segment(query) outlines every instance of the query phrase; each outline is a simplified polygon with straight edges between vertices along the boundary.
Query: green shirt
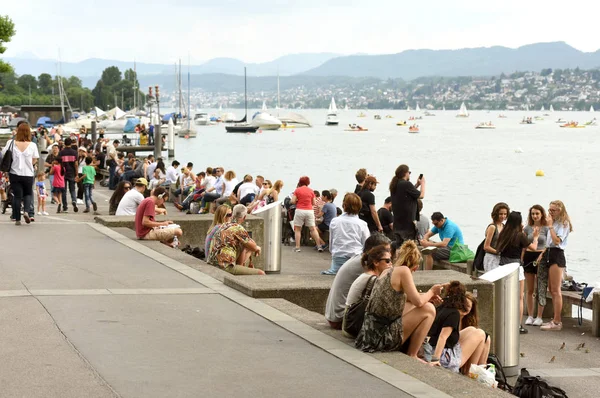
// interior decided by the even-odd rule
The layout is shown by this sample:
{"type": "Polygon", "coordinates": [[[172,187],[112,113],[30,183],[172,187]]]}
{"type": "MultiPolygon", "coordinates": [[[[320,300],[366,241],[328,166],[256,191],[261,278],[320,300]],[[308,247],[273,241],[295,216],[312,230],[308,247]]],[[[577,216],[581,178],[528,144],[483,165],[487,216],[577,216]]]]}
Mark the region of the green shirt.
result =
{"type": "Polygon", "coordinates": [[[92,184],[92,186],[95,182],[96,171],[94,167],[92,166],[87,166],[87,165],[83,167],[82,171],[84,176],[85,176],[83,180],[83,184],[92,184]]]}

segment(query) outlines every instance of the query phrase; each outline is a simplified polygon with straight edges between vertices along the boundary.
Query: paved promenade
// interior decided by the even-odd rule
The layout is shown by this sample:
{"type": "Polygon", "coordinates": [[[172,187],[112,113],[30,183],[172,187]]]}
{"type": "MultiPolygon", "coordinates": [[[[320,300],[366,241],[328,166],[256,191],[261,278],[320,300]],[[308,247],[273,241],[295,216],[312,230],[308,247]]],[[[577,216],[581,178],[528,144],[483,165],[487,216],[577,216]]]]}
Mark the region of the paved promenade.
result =
{"type": "MultiPolygon", "coordinates": [[[[3,254],[0,258],[0,355],[3,365],[0,369],[1,397],[109,397],[278,396],[302,397],[311,396],[411,396],[397,387],[419,389],[417,396],[445,396],[437,391],[394,370],[320,333],[315,332],[314,339],[352,355],[354,366],[273,323],[274,319],[300,331],[311,332],[309,327],[260,302],[227,288],[220,282],[104,227],[91,223],[92,216],[79,213],[38,217],[34,224],[15,227],[5,214],[0,220],[3,254]],[[361,364],[371,366],[370,373],[357,368],[361,364]],[[388,368],[384,379],[373,376],[388,368]]],[[[107,212],[106,191],[98,190],[96,194],[100,212],[107,212]]]]}

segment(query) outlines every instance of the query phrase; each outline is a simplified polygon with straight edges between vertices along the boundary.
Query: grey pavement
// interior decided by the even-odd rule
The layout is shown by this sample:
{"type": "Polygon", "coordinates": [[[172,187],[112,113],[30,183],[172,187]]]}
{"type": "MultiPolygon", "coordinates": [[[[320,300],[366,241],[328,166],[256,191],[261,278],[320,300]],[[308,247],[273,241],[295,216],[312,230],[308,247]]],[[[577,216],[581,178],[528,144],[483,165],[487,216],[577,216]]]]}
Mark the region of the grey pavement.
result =
{"type": "MultiPolygon", "coordinates": [[[[89,397],[288,396],[295,397],[345,395],[411,396],[397,388],[407,376],[380,363],[376,366],[367,356],[355,350],[338,348],[331,338],[315,331],[257,301],[230,290],[214,279],[174,261],[156,260],[165,257],[134,241],[114,241],[114,233],[102,233],[102,229],[85,223],[92,220],[92,215],[70,214],[36,217],[36,223],[14,227],[5,214],[0,220],[0,233],[3,238],[3,254],[0,258],[0,326],[3,338],[0,343],[0,353],[3,364],[0,368],[1,396],[20,397],[89,397]],[[371,366],[373,371],[359,369],[361,363],[371,366]],[[271,320],[283,318],[283,328],[271,320]],[[333,348],[331,352],[341,351],[334,356],[322,346],[333,348]]],[[[446,396],[422,383],[418,383],[422,396],[446,396]]],[[[107,208],[100,200],[103,191],[96,195],[102,213],[107,208]]]]}

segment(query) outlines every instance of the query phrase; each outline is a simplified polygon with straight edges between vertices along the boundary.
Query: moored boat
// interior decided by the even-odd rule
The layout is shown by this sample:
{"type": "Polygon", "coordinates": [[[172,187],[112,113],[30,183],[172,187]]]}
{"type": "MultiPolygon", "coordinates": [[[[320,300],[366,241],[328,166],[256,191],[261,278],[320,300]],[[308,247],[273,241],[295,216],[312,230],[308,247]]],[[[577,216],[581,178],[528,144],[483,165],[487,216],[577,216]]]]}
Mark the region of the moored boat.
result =
{"type": "Polygon", "coordinates": [[[245,113],[244,118],[238,121],[231,125],[226,125],[226,133],[255,133],[258,129],[258,127],[250,125],[247,121],[247,90],[246,71],[246,67],[244,67],[244,72],[245,94],[245,113]]]}
{"type": "Polygon", "coordinates": [[[209,119],[208,114],[204,112],[199,112],[194,115],[194,124],[199,125],[208,125],[210,120],[209,119]]]}
{"type": "Polygon", "coordinates": [[[396,126],[407,126],[407,122],[405,121],[400,121],[396,123],[396,126]]]}
{"type": "Polygon", "coordinates": [[[462,102],[461,107],[460,106],[459,113],[455,116],[458,117],[465,117],[463,118],[469,117],[469,115],[468,111],[464,102],[462,102]]]}
{"type": "Polygon", "coordinates": [[[585,125],[579,125],[579,123],[577,122],[571,121],[571,122],[564,124],[559,127],[564,128],[585,128],[585,125]]]}
{"type": "Polygon", "coordinates": [[[483,123],[478,124],[475,128],[478,129],[495,129],[496,127],[491,122],[487,123],[481,122],[483,123]]]}
{"type": "Polygon", "coordinates": [[[333,96],[331,102],[332,103],[330,103],[326,119],[326,125],[338,125],[339,123],[339,119],[337,113],[338,112],[334,98],[333,96]]]}

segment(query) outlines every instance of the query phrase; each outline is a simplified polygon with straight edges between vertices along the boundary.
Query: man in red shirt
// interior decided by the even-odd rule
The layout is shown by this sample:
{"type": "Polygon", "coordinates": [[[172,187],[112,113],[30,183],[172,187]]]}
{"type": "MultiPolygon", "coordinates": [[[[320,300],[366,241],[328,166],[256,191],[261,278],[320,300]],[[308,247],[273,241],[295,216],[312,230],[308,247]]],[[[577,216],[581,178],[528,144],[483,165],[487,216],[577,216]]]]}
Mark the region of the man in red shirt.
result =
{"type": "Polygon", "coordinates": [[[164,187],[156,187],[153,191],[150,197],[143,200],[138,207],[135,216],[135,228],[138,239],[149,240],[157,240],[168,245],[175,247],[178,245],[178,238],[182,236],[182,229],[169,226],[174,223],[171,221],[155,222],[155,207],[164,204],[168,198],[168,194],[164,187]]]}

